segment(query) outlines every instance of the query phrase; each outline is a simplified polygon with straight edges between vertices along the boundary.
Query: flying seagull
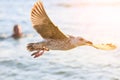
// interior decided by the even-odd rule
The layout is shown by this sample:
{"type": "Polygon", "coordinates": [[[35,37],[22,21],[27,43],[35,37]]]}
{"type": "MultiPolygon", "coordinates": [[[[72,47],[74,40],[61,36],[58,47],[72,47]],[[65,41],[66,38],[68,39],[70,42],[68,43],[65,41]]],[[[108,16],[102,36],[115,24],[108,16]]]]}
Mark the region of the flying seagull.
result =
{"type": "Polygon", "coordinates": [[[44,9],[42,2],[39,0],[34,4],[34,5],[31,12],[31,18],[32,24],[34,28],[41,36],[44,40],[45,41],[34,43],[30,43],[27,45],[27,49],[32,52],[33,51],[34,51],[32,55],[33,57],[34,55],[34,58],[41,56],[44,52],[44,51],[55,50],[69,50],[79,46],[86,45],[92,46],[99,49],[99,48],[103,49],[101,48],[105,49],[107,45],[108,48],[107,49],[110,47],[111,50],[111,47],[109,46],[116,47],[115,46],[111,44],[101,45],[103,46],[99,45],[93,45],[93,43],[92,42],[85,39],[81,37],[77,37],[69,35],[66,35],[60,31],[60,29],[55,25],[54,25],[47,15],[44,9]]]}

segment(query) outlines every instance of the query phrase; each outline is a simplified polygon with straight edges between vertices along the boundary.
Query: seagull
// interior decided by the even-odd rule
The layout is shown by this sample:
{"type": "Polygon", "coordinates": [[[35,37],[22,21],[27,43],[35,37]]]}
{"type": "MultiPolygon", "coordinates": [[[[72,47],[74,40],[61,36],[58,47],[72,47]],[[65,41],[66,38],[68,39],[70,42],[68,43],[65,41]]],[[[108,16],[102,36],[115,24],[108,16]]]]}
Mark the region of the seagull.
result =
{"type": "Polygon", "coordinates": [[[27,49],[32,52],[33,52],[31,56],[35,56],[33,57],[36,58],[42,55],[42,53],[43,55],[45,51],[54,50],[69,50],[77,47],[80,46],[86,45],[96,47],[94,48],[99,48],[96,46],[94,46],[92,42],[85,39],[81,37],[76,37],[71,35],[67,35],[65,34],[54,24],[53,23],[48,16],[45,10],[41,1],[39,0],[34,4],[34,5],[31,11],[31,20],[33,28],[37,31],[44,40],[40,42],[34,43],[30,43],[27,45],[27,49]]]}

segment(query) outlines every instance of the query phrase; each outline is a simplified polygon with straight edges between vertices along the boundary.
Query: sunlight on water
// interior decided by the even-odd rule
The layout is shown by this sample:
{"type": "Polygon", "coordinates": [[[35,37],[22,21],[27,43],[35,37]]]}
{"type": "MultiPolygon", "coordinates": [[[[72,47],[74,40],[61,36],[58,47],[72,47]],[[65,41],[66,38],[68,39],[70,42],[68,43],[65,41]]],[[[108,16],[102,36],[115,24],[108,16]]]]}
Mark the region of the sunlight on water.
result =
{"type": "Polygon", "coordinates": [[[87,39],[92,41],[97,44],[102,43],[112,43],[118,46],[118,48],[114,50],[108,51],[101,50],[88,46],[81,46],[71,50],[66,51],[52,50],[48,52],[47,52],[42,56],[38,58],[35,59],[32,57],[30,52],[26,50],[26,46],[28,43],[42,41],[43,39],[37,34],[35,30],[33,30],[30,20],[30,12],[32,7],[35,2],[35,0],[1,0],[0,5],[0,35],[4,34],[8,36],[12,35],[12,31],[13,25],[17,23],[21,25],[23,30],[23,33],[28,34],[32,34],[33,36],[26,37],[19,40],[15,40],[11,38],[3,40],[0,40],[0,69],[1,67],[0,74],[0,80],[55,80],[120,80],[120,47],[119,49],[120,41],[120,34],[119,30],[120,22],[119,24],[120,18],[120,1],[118,0],[68,0],[70,1],[62,0],[59,1],[55,0],[43,0],[43,3],[48,14],[50,18],[64,33],[73,35],[77,36],[81,36],[87,39]]]}
{"type": "Polygon", "coordinates": [[[75,15],[71,17],[72,16],[70,16],[72,20],[73,23],[73,20],[76,24],[73,25],[79,26],[74,28],[78,29],[76,30],[82,30],[79,32],[75,34],[81,34],[79,33],[83,34],[84,37],[85,35],[91,39],[92,38],[96,43],[96,41],[99,42],[112,42],[118,44],[120,44],[119,39],[120,41],[119,36],[120,36],[119,34],[119,30],[120,22],[119,24],[120,19],[119,15],[120,13],[119,8],[120,10],[120,2],[116,0],[112,1],[114,0],[107,0],[109,1],[103,0],[99,1],[93,0],[86,0],[85,2],[79,3],[82,1],[79,1],[75,3],[73,3],[74,5],[72,5],[72,3],[71,4],[74,9],[73,10],[72,14],[76,14],[75,15]],[[76,6],[77,3],[78,6],[76,6]],[[93,3],[90,2],[95,2],[93,3]],[[79,29],[77,28],[79,27],[79,29]],[[84,5],[85,4],[87,5],[84,5]]]}

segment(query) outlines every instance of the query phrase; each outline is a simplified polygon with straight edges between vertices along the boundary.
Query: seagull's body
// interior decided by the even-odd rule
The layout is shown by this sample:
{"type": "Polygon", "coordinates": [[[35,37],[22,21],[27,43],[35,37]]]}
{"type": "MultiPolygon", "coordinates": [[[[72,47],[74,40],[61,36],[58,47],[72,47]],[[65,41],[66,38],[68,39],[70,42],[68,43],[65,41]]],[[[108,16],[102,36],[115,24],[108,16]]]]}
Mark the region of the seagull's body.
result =
{"type": "Polygon", "coordinates": [[[43,54],[45,50],[48,51],[49,49],[54,50],[68,50],[79,46],[86,45],[91,45],[92,47],[92,42],[84,39],[85,38],[70,36],[71,35],[66,35],[60,31],[58,27],[53,24],[47,15],[44,9],[43,5],[41,1],[37,1],[34,5],[31,12],[31,18],[32,24],[35,29],[41,36],[42,38],[43,36],[44,41],[35,43],[29,43],[27,47],[28,50],[31,51],[37,51],[32,54],[33,55],[35,56],[33,57],[37,57],[43,54]]]}
{"type": "Polygon", "coordinates": [[[68,39],[58,40],[52,39],[48,39],[41,42],[35,43],[30,43],[29,46],[28,45],[30,51],[33,51],[33,49],[36,50],[44,46],[49,49],[54,50],[68,50],[76,47],[79,46],[93,44],[89,41],[82,39],[84,38],[76,37],[78,38],[74,37],[71,37],[71,35],[68,39]],[[80,39],[83,40],[85,41],[80,41],[80,39]]]}

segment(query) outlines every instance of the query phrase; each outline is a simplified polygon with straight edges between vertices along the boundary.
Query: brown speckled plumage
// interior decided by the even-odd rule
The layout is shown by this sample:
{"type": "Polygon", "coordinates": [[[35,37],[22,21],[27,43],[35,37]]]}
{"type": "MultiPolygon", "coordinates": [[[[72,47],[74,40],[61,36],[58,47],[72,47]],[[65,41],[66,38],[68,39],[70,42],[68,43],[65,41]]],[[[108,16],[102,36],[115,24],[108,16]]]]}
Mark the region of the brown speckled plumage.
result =
{"type": "Polygon", "coordinates": [[[35,43],[30,43],[27,45],[27,49],[30,51],[37,51],[35,52],[30,56],[34,56],[34,58],[41,56],[44,52],[45,51],[49,51],[49,49],[54,50],[68,50],[74,48],[78,46],[87,45],[91,46],[97,49],[107,50],[111,50],[116,48],[116,46],[111,44],[94,44],[90,41],[84,39],[80,37],[76,37],[68,35],[63,34],[58,28],[58,27],[53,24],[47,15],[45,11],[41,1],[40,0],[36,2],[33,7],[31,13],[31,18],[32,24],[35,29],[44,39],[44,41],[35,43]]]}
{"type": "Polygon", "coordinates": [[[36,55],[34,56],[37,57],[41,55],[40,51],[42,50],[42,55],[45,49],[46,50],[50,49],[55,50],[68,50],[74,48],[78,46],[92,44],[92,42],[91,42],[79,37],[75,37],[63,34],[58,28],[58,27],[53,24],[47,15],[44,9],[41,1],[37,1],[34,5],[31,12],[31,18],[32,24],[35,29],[45,40],[46,41],[36,43],[32,43],[28,44],[27,49],[30,51],[38,51],[32,54],[36,55]]]}
{"type": "Polygon", "coordinates": [[[31,14],[31,19],[33,26],[40,35],[45,39],[65,39],[68,37],[66,36],[58,29],[59,28],[55,26],[51,21],[47,15],[45,11],[41,2],[39,0],[38,3],[37,1],[32,9],[31,14]]]}

